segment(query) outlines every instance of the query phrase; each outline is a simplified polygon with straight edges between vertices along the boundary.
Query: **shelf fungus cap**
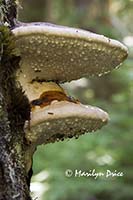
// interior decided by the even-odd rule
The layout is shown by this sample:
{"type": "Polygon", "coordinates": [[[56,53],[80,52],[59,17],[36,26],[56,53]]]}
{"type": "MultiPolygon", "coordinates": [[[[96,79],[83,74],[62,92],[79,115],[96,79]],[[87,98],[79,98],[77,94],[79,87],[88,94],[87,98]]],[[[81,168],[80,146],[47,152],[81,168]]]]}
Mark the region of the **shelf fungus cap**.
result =
{"type": "Polygon", "coordinates": [[[46,23],[36,23],[20,23],[20,25],[12,30],[16,40],[16,45],[20,51],[21,57],[21,68],[18,74],[21,83],[21,79],[26,78],[26,81],[38,80],[38,79],[58,81],[61,82],[65,82],[81,78],[95,75],[100,76],[103,74],[107,73],[121,64],[127,56],[127,48],[121,43],[115,40],[107,38],[102,35],[95,34],[88,31],[83,30],[79,29],[60,26],[55,25],[46,23]]]}
{"type": "Polygon", "coordinates": [[[30,129],[27,125],[25,128],[26,136],[27,141],[31,142],[31,143],[36,145],[49,143],[57,141],[63,140],[66,138],[78,137],[80,135],[89,132],[93,132],[100,128],[108,122],[109,118],[107,113],[100,109],[96,107],[89,106],[85,106],[80,103],[77,104],[72,102],[64,101],[53,101],[51,104],[42,108],[37,107],[31,114],[30,129]]]}

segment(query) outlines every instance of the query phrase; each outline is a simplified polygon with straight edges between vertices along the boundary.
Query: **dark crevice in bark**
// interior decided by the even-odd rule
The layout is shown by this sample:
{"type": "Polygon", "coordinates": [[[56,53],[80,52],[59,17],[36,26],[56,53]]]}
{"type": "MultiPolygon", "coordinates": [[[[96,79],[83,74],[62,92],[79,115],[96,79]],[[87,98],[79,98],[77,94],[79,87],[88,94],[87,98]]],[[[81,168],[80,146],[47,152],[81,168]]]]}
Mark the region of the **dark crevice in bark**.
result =
{"type": "MultiPolygon", "coordinates": [[[[0,199],[2,195],[3,197],[5,195],[5,191],[6,185],[5,187],[5,182],[2,181],[2,184],[0,184],[0,199]]],[[[2,162],[0,162],[0,180],[4,180],[4,171],[2,162]]]]}

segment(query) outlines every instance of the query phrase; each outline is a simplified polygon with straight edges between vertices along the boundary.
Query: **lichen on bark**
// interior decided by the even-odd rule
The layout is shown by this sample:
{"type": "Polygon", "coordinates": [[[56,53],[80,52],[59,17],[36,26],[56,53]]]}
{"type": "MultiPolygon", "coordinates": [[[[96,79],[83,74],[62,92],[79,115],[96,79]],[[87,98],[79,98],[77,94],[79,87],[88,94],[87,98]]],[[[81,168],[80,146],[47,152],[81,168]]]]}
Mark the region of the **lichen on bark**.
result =
{"type": "Polygon", "coordinates": [[[16,19],[17,13],[17,7],[18,1],[16,0],[0,0],[0,15],[1,21],[8,23],[10,27],[14,27],[16,19]]]}

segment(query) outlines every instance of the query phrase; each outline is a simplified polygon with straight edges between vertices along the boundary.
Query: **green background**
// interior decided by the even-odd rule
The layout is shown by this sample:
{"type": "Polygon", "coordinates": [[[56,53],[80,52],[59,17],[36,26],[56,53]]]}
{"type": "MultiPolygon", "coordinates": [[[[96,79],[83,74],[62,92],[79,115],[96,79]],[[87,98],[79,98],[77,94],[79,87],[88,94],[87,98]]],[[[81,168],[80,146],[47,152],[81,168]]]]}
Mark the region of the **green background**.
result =
{"type": "Polygon", "coordinates": [[[78,139],[73,139],[46,145],[39,146],[34,156],[34,175],[32,180],[31,189],[33,192],[34,199],[47,200],[133,200],[133,128],[133,36],[132,38],[133,28],[132,24],[133,18],[133,0],[127,0],[55,0],[25,0],[21,5],[19,10],[19,19],[26,22],[35,21],[46,21],[67,26],[78,27],[111,37],[127,44],[129,49],[129,57],[119,69],[115,70],[109,74],[99,78],[94,78],[84,79],[77,83],[66,84],[67,93],[81,100],[82,103],[89,104],[100,107],[109,113],[110,117],[110,123],[95,133],[87,133],[78,139]],[[81,170],[87,172],[94,169],[98,172],[106,172],[107,169],[113,171],[123,172],[125,176],[112,178],[100,177],[94,180],[94,177],[65,177],[65,170],[70,169],[74,172],[75,169],[81,170]]]}

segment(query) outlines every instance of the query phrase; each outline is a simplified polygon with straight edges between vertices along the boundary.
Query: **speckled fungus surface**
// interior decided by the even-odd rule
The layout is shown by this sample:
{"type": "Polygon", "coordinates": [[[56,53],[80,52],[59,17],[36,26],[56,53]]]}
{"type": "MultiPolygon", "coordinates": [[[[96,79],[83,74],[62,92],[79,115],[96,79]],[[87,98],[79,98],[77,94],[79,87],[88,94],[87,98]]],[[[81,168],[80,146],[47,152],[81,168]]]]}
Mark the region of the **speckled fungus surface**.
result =
{"type": "Polygon", "coordinates": [[[107,73],[122,63],[127,56],[127,48],[119,42],[100,35],[95,34],[87,31],[45,23],[20,23],[17,27],[12,30],[15,37],[16,45],[18,47],[21,57],[20,69],[17,72],[17,80],[19,80],[31,104],[31,114],[30,127],[28,122],[25,125],[26,139],[34,144],[39,144],[53,142],[67,138],[76,137],[86,132],[90,132],[95,131],[107,123],[109,118],[107,113],[96,107],[82,105],[78,100],[68,97],[62,88],[57,84],[54,81],[58,81],[59,83],[66,82],[83,77],[95,75],[101,76],[103,74],[107,73]],[[47,81],[53,81],[53,82],[45,82],[47,81]]]}
{"type": "Polygon", "coordinates": [[[100,128],[107,123],[109,118],[107,113],[98,108],[95,107],[82,105],[79,101],[73,98],[68,96],[62,88],[57,84],[53,82],[41,82],[43,83],[36,82],[32,82],[34,83],[25,84],[24,89],[25,87],[25,92],[30,101],[31,107],[31,113],[30,128],[28,121],[25,125],[26,138],[30,143],[35,144],[39,144],[53,142],[66,138],[70,138],[74,136],[77,137],[82,134],[86,132],[90,132],[95,131],[100,128]]]}
{"type": "Polygon", "coordinates": [[[103,74],[110,72],[114,68],[121,64],[127,56],[127,49],[124,45],[117,41],[108,38],[103,36],[79,29],[53,25],[54,24],[40,23],[23,23],[18,27],[14,28],[12,31],[15,36],[16,40],[16,44],[19,48],[22,60],[21,61],[21,69],[18,73],[19,80],[22,82],[26,79],[26,81],[37,80],[39,79],[56,81],[65,82],[78,79],[84,77],[95,75],[101,76],[103,74]]]}
{"type": "Polygon", "coordinates": [[[51,104],[43,108],[38,108],[34,110],[35,111],[31,113],[31,126],[30,130],[27,131],[27,127],[26,130],[26,136],[27,140],[34,144],[39,144],[53,142],[61,140],[63,140],[66,138],[70,138],[74,136],[77,137],[82,134],[86,132],[93,132],[100,128],[107,123],[109,118],[107,113],[96,107],[81,105],[83,104],[78,104],[66,101],[53,101],[51,104]]]}

